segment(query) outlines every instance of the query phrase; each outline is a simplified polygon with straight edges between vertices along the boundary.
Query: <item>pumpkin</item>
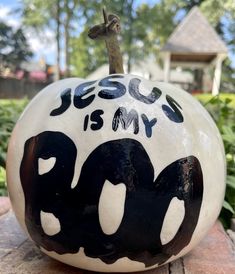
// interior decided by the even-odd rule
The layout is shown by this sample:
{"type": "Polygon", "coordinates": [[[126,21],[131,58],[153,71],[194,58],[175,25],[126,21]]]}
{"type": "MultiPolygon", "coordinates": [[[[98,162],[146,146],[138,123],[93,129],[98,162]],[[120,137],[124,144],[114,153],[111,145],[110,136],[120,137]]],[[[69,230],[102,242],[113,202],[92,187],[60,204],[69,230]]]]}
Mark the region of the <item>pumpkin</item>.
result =
{"type": "Polygon", "coordinates": [[[150,81],[130,74],[116,73],[95,81],[76,78],[65,79],[49,85],[34,98],[21,116],[15,127],[10,140],[7,159],[7,177],[9,193],[16,216],[24,230],[43,252],[60,261],[77,267],[95,271],[114,272],[130,272],[150,269],[176,259],[190,251],[202,238],[214,223],[220,211],[224,196],[225,186],[225,165],[223,145],[217,128],[206,110],[188,93],[170,84],[150,81]]]}

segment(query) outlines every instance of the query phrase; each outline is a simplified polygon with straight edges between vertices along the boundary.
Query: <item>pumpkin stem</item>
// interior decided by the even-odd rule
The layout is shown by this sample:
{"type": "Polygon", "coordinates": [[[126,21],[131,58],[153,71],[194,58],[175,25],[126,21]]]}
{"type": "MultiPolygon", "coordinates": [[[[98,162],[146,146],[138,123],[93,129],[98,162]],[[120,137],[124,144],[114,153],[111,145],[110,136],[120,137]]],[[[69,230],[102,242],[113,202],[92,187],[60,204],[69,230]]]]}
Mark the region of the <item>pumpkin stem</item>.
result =
{"type": "Polygon", "coordinates": [[[120,27],[120,19],[117,15],[113,14],[108,14],[108,16],[104,7],[103,9],[103,13],[104,23],[97,25],[96,25],[89,30],[88,35],[91,39],[104,39],[105,41],[108,54],[109,58],[109,73],[112,74],[120,74],[124,73],[123,66],[123,62],[121,53],[117,36],[120,32],[121,28],[120,27]]]}

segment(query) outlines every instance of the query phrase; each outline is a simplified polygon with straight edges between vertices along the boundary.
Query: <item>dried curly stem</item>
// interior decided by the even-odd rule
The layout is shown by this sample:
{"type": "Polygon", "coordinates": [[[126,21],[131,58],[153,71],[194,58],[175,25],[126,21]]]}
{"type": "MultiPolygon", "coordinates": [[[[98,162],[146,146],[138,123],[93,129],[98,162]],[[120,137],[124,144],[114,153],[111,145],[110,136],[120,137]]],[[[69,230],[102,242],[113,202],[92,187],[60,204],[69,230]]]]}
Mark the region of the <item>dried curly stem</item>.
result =
{"type": "Polygon", "coordinates": [[[120,20],[118,16],[113,14],[111,14],[107,15],[106,11],[104,8],[103,11],[104,23],[95,26],[90,29],[88,35],[91,39],[104,39],[106,44],[107,52],[108,50],[109,62],[109,73],[112,74],[120,74],[124,73],[123,66],[123,62],[118,41],[117,36],[120,32],[120,20]]]}

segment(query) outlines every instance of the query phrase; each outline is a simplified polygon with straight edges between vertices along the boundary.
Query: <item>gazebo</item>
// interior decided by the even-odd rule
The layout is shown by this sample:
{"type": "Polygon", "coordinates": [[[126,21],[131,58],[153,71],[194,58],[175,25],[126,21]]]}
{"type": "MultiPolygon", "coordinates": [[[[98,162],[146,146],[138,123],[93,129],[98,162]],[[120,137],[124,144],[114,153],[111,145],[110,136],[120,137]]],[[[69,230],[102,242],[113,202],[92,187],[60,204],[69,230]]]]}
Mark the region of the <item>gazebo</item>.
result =
{"type": "Polygon", "coordinates": [[[225,44],[201,12],[197,6],[194,6],[180,24],[175,29],[162,49],[162,54],[164,62],[164,81],[169,82],[171,68],[177,67],[195,69],[204,71],[208,70],[211,66],[214,67],[214,73],[212,89],[212,94],[216,96],[219,92],[221,76],[222,64],[223,60],[226,58],[228,50],[225,44]]]}

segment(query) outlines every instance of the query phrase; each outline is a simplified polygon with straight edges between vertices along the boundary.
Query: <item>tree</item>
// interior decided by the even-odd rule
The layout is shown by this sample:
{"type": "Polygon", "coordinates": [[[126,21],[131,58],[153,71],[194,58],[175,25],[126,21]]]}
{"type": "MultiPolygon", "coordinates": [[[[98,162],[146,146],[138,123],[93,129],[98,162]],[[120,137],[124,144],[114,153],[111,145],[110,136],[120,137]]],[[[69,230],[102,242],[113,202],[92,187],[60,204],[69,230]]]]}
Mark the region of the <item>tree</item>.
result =
{"type": "Polygon", "coordinates": [[[81,22],[83,22],[85,17],[87,17],[87,10],[88,12],[91,6],[93,8],[97,6],[96,1],[92,0],[88,2],[84,0],[53,0],[49,1],[37,0],[21,0],[22,6],[22,11],[23,21],[26,26],[35,28],[39,33],[43,33],[46,28],[49,28],[53,30],[55,34],[57,49],[57,56],[56,61],[58,70],[56,79],[58,79],[60,75],[59,75],[61,60],[61,56],[63,51],[65,58],[65,76],[70,76],[70,65],[71,61],[70,54],[70,41],[72,37],[72,33],[77,33],[76,29],[79,29],[81,22]]]}
{"type": "Polygon", "coordinates": [[[234,0],[227,0],[220,2],[222,1],[216,0],[204,0],[200,6],[200,8],[205,16],[206,16],[211,25],[216,28],[217,32],[221,35],[222,38],[231,49],[235,52],[235,46],[234,42],[235,36],[235,4],[234,0]]]}
{"type": "Polygon", "coordinates": [[[71,38],[70,45],[72,49],[71,54],[71,60],[72,74],[76,76],[84,78],[103,64],[107,63],[107,55],[105,46],[103,41],[99,41],[95,42],[91,40],[87,37],[88,30],[89,29],[85,28],[78,38],[76,37],[71,38]]]}
{"type": "Polygon", "coordinates": [[[43,33],[46,27],[49,27],[54,30],[56,42],[57,51],[56,64],[57,69],[56,74],[56,79],[60,79],[60,67],[61,45],[61,32],[60,27],[61,29],[62,11],[62,0],[53,0],[49,1],[39,0],[21,0],[22,10],[21,9],[23,20],[23,24],[27,27],[32,27],[37,31],[39,35],[43,33]]]}
{"type": "Polygon", "coordinates": [[[16,30],[2,22],[0,22],[0,62],[1,66],[0,69],[6,67],[8,67],[14,70],[18,64],[19,65],[22,61],[25,61],[32,57],[32,53],[30,50],[29,46],[21,28],[19,28],[16,30]]]}
{"type": "Polygon", "coordinates": [[[90,25],[100,22],[102,7],[108,2],[107,10],[117,14],[121,19],[122,27],[122,31],[120,39],[122,51],[127,64],[127,72],[129,72],[133,64],[146,57],[157,52],[174,25],[173,18],[176,12],[172,3],[168,4],[164,2],[172,2],[169,0],[161,0],[152,7],[147,4],[143,4],[139,5],[137,0],[121,0],[107,1],[103,0],[97,1],[92,0],[88,1],[82,0],[54,0],[46,2],[42,0],[22,0],[23,6],[23,15],[25,24],[41,30],[46,26],[53,27],[56,33],[57,41],[57,64],[60,64],[60,58],[61,44],[64,44],[65,60],[65,68],[67,77],[70,73],[70,67],[73,69],[72,73],[79,72],[83,67],[82,75],[90,72],[95,69],[105,61],[105,48],[103,44],[99,42],[98,46],[87,38],[85,33],[90,25]],[[86,59],[86,63],[79,61],[80,55],[83,60],[86,59]],[[95,52],[101,54],[90,56],[95,52]],[[77,45],[81,46],[78,53],[77,45]],[[82,46],[85,42],[86,47],[82,46]]]}
{"type": "MultiPolygon", "coordinates": [[[[107,7],[107,11],[118,15],[121,20],[121,27],[120,44],[123,55],[127,65],[127,72],[130,72],[132,65],[140,60],[142,60],[148,56],[156,56],[169,35],[175,27],[174,17],[177,11],[176,5],[166,5],[164,0],[160,1],[156,4],[152,6],[145,4],[138,5],[138,1],[130,0],[113,0],[115,1],[110,1],[107,7]]],[[[71,49],[72,71],[74,74],[79,72],[79,76],[85,76],[102,64],[107,62],[105,47],[102,41],[99,44],[89,40],[87,36],[88,30],[86,26],[81,32],[79,36],[73,37],[73,41],[70,45],[71,49]],[[77,59],[82,58],[87,62],[81,64],[81,60],[77,59]],[[78,45],[80,45],[79,51],[78,49],[78,45]]],[[[102,17],[101,11],[106,2],[101,0],[98,4],[97,1],[89,1],[89,5],[85,7],[83,15],[84,25],[89,26],[99,23],[102,17]]]]}
{"type": "MultiPolygon", "coordinates": [[[[24,22],[29,26],[42,30],[48,26],[56,32],[57,48],[57,64],[60,65],[60,59],[61,51],[65,52],[65,75],[69,76],[70,74],[85,77],[90,73],[101,65],[107,62],[107,56],[103,42],[95,43],[87,38],[88,27],[100,23],[102,9],[107,3],[107,11],[117,14],[121,19],[121,23],[122,29],[120,37],[120,43],[125,62],[127,65],[127,72],[130,72],[131,66],[135,63],[148,57],[158,59],[160,50],[176,26],[186,13],[195,5],[199,5],[202,11],[230,47],[231,49],[234,47],[235,29],[234,19],[235,15],[233,0],[226,0],[222,3],[218,0],[159,0],[154,4],[144,3],[140,4],[140,1],[134,0],[112,0],[114,1],[101,0],[97,1],[93,0],[88,1],[84,0],[53,0],[49,1],[37,0],[21,0],[23,4],[23,10],[24,22]],[[229,25],[224,23],[224,18],[228,18],[229,25]]],[[[227,69],[226,73],[231,70],[227,69]]]]}

